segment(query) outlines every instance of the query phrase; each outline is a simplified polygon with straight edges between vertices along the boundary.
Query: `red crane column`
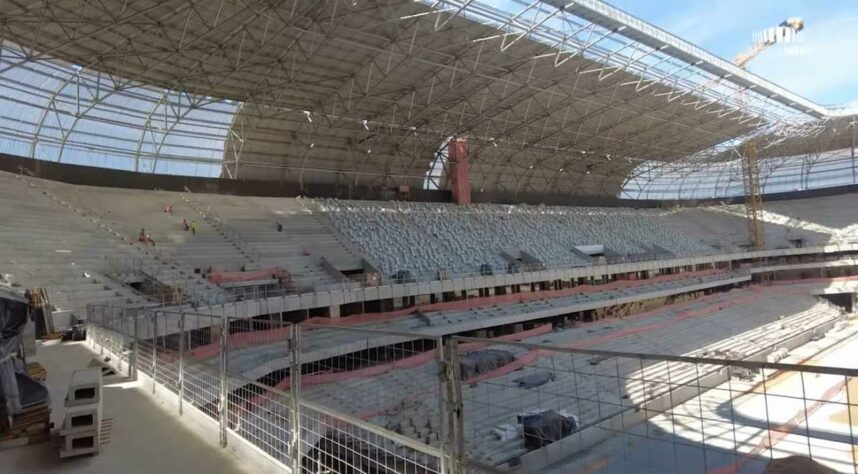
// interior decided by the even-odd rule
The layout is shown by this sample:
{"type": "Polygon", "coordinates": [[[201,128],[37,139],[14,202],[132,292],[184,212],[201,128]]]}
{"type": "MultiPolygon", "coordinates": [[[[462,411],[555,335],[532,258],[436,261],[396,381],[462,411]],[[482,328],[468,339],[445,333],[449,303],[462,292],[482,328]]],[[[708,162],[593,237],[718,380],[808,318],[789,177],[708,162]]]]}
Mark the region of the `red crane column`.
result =
{"type": "Polygon", "coordinates": [[[459,205],[471,204],[471,190],[469,180],[469,167],[467,151],[467,145],[468,143],[466,138],[452,138],[448,144],[448,164],[449,176],[453,202],[459,205]]]}

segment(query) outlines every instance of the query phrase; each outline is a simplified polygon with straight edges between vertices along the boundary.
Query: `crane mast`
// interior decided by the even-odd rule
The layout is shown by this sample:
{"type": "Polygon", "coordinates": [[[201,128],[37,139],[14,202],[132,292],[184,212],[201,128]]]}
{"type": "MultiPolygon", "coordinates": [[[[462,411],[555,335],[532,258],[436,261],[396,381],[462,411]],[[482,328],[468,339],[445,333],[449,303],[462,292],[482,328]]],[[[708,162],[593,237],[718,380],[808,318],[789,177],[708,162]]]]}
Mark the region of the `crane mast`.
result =
{"type": "MultiPolygon", "coordinates": [[[[759,166],[756,141],[753,137],[744,143],[741,149],[746,218],[749,239],[754,250],[764,249],[766,244],[765,237],[763,214],[762,191],[760,183],[759,166]]],[[[747,64],[765,50],[776,43],[792,41],[795,37],[804,27],[803,19],[793,17],[786,20],[776,27],[770,28],[760,33],[754,43],[746,52],[738,54],[734,59],[734,63],[741,68],[746,69],[747,64]]],[[[747,107],[747,99],[744,93],[741,98],[742,108],[747,107]]]]}

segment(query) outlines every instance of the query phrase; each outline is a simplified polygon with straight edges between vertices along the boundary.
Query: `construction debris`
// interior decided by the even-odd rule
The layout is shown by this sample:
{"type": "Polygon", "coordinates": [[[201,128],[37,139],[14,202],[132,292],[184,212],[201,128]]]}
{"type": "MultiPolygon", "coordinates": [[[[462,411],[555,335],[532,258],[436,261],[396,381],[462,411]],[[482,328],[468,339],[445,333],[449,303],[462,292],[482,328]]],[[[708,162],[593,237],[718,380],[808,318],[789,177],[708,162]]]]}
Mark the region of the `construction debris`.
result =
{"type": "Polygon", "coordinates": [[[47,375],[46,369],[38,362],[33,362],[26,365],[28,373],[32,379],[39,382],[45,382],[47,375]]]}

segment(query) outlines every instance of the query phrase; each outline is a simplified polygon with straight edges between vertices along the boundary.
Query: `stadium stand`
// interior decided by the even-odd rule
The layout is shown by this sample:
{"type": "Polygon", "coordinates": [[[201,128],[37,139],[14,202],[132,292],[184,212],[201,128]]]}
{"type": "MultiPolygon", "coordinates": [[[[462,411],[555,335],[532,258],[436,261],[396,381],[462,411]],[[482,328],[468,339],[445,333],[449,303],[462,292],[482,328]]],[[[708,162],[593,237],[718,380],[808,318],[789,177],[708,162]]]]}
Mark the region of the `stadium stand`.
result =
{"type": "Polygon", "coordinates": [[[646,20],[650,12],[627,14],[603,0],[194,1],[55,0],[48,2],[0,1],[0,393],[0,465],[18,471],[397,474],[704,472],[718,474],[761,472],[760,463],[789,453],[858,474],[855,433],[858,345],[858,219],[855,147],[858,107],[820,104],[754,73],[746,63],[771,45],[796,39],[805,21],[795,16],[752,35],[756,44],[730,62],[646,20]],[[72,453],[76,413],[63,403],[64,382],[83,366],[105,378],[83,448],[100,456],[58,464],[58,458],[72,453]],[[44,384],[34,405],[20,381],[44,384]],[[62,456],[46,455],[57,436],[66,438],[62,456]]]}
{"type": "Polygon", "coordinates": [[[119,254],[131,255],[129,251],[114,244],[106,234],[94,232],[88,223],[59,206],[36,189],[9,174],[0,173],[0,197],[6,205],[0,207],[0,242],[0,260],[3,279],[17,287],[26,288],[45,288],[57,311],[69,311],[80,317],[85,316],[86,303],[119,301],[129,304],[145,302],[146,298],[103,274],[105,248],[109,248],[119,254]]]}
{"type": "Polygon", "coordinates": [[[206,209],[217,214],[223,222],[258,252],[260,262],[267,267],[280,266],[289,271],[297,288],[323,289],[327,286],[342,284],[345,277],[336,269],[356,269],[361,267],[361,256],[355,252],[343,238],[330,230],[320,215],[307,209],[302,199],[291,199],[213,195],[193,195],[206,209]]]}
{"type": "MultiPolygon", "coordinates": [[[[164,245],[158,247],[136,241],[140,223],[132,209],[127,216],[106,218],[99,212],[80,206],[79,196],[93,196],[110,197],[121,202],[121,197],[99,194],[116,190],[100,188],[96,191],[8,174],[0,173],[6,200],[20,207],[3,208],[10,216],[8,222],[16,222],[20,225],[2,226],[3,240],[10,243],[3,262],[11,267],[12,279],[24,288],[46,287],[55,306],[68,308],[79,318],[85,317],[87,304],[107,302],[144,305],[162,303],[164,298],[175,298],[167,288],[181,288],[184,296],[198,302],[212,303],[223,299],[223,292],[177,260],[168,241],[162,240],[164,245]],[[154,294],[142,294],[123,284],[124,279],[143,274],[164,286],[154,294]],[[67,198],[70,189],[79,194],[67,198]]],[[[146,204],[130,206],[145,215],[146,204]]],[[[165,218],[152,211],[146,222],[154,222],[156,217],[165,218]]],[[[152,234],[157,243],[158,234],[152,234]]]]}
{"type": "MultiPolygon", "coordinates": [[[[505,321],[509,324],[564,314],[586,307],[596,307],[608,301],[623,298],[644,298],[649,294],[672,290],[680,291],[692,284],[720,284],[738,276],[748,276],[742,272],[727,272],[701,276],[683,276],[636,287],[604,288],[597,287],[581,288],[579,294],[570,296],[536,300],[510,304],[496,304],[464,310],[438,311],[429,311],[362,324],[358,323],[348,327],[408,332],[433,336],[461,333],[499,324],[505,321]]],[[[302,360],[307,362],[369,347],[378,347],[392,343],[391,338],[382,336],[368,337],[355,342],[352,334],[332,329],[316,328],[306,333],[303,340],[304,354],[302,360]]],[[[252,346],[234,350],[229,362],[231,368],[249,378],[259,378],[288,365],[288,359],[284,359],[281,343],[276,340],[266,344],[259,343],[252,346]]],[[[281,333],[280,342],[289,334],[281,333]]],[[[408,339],[396,338],[396,343],[408,339]]],[[[258,335],[254,335],[252,340],[259,340],[258,335]]],[[[204,349],[196,352],[205,355],[204,349]]],[[[342,320],[348,323],[349,317],[342,320]]]]}
{"type": "MultiPolygon", "coordinates": [[[[105,301],[108,295],[138,302],[142,296],[103,276],[84,286],[89,292],[100,286],[101,299],[84,298],[74,287],[94,280],[82,277],[81,267],[91,274],[122,273],[129,267],[144,267],[166,286],[183,286],[188,296],[200,301],[222,302],[227,295],[203,278],[213,270],[234,271],[281,267],[291,274],[295,292],[359,284],[346,278],[342,271],[361,271],[365,262],[381,270],[383,277],[395,280],[401,270],[412,278],[431,279],[490,273],[501,274],[528,270],[592,265],[597,260],[579,249],[597,246],[606,258],[618,261],[735,251],[741,250],[744,223],[733,206],[665,211],[628,209],[490,205],[482,204],[460,207],[444,204],[243,197],[79,186],[0,173],[8,201],[22,204],[21,211],[3,210],[19,219],[26,215],[50,228],[87,234],[85,241],[66,238],[61,246],[43,231],[45,252],[8,252],[5,272],[25,284],[47,286],[57,302],[77,300],[76,313],[83,314],[84,301],[105,301]],[[78,283],[54,274],[29,283],[27,275],[43,262],[48,249],[74,269],[52,270],[78,276],[78,283]],[[139,231],[144,228],[156,245],[136,242],[139,231]],[[107,262],[102,253],[93,249],[120,248],[107,262]],[[182,221],[196,222],[197,234],[182,229],[182,221]],[[77,256],[92,253],[88,259],[77,256]]],[[[770,215],[789,216],[767,223],[771,248],[854,241],[856,212],[836,199],[820,198],[794,202],[794,208],[773,206],[770,215]]],[[[23,242],[28,231],[6,227],[8,242],[23,242]]]]}
{"type": "MultiPolygon", "coordinates": [[[[521,341],[560,347],[608,350],[653,354],[713,356],[728,354],[733,358],[744,359],[773,349],[794,336],[837,321],[842,317],[842,309],[808,296],[787,295],[773,290],[754,289],[729,292],[622,320],[604,321],[532,336],[521,341]]],[[[527,452],[522,438],[499,439],[495,431],[513,422],[517,415],[535,407],[573,413],[581,425],[586,426],[657,394],[651,391],[662,381],[666,382],[669,370],[663,362],[644,366],[644,377],[650,383],[646,394],[640,382],[617,387],[614,371],[627,375],[640,369],[628,360],[615,367],[613,363],[593,365],[589,359],[554,357],[522,347],[500,345],[492,347],[510,352],[518,359],[527,360],[524,370],[501,370],[469,379],[463,384],[469,457],[489,465],[498,465],[527,452]],[[548,367],[555,376],[544,387],[534,390],[521,386],[516,380],[538,373],[548,367]],[[567,406],[549,406],[545,403],[562,403],[563,397],[552,397],[551,393],[575,393],[574,404],[567,406]],[[545,364],[533,363],[539,357],[549,357],[545,364]],[[583,398],[602,402],[582,403],[583,398]]],[[[327,382],[305,385],[303,393],[325,405],[431,444],[439,442],[438,426],[432,425],[432,420],[438,420],[437,405],[421,396],[433,383],[438,369],[434,360],[415,355],[412,362],[402,361],[387,364],[391,369],[374,372],[372,376],[351,376],[348,372],[334,373],[327,382]]],[[[243,413],[242,428],[250,430],[259,424],[253,417],[271,415],[264,406],[259,411],[243,413]]],[[[674,367],[672,382],[690,381],[701,375],[674,367]]]]}
{"type": "MultiPolygon", "coordinates": [[[[328,199],[319,201],[320,207],[339,231],[353,240],[389,276],[405,269],[424,278],[437,278],[438,274],[475,274],[487,265],[496,273],[504,273],[524,252],[544,267],[565,267],[592,264],[592,259],[579,249],[596,246],[609,259],[620,260],[653,259],[682,255],[694,255],[741,250],[747,239],[744,221],[735,214],[737,208],[687,209],[667,211],[602,208],[541,206],[517,206],[482,204],[460,207],[447,204],[342,201],[328,199]]],[[[844,213],[837,218],[843,228],[829,228],[827,235],[810,222],[796,217],[789,221],[767,223],[770,248],[789,248],[800,238],[805,245],[827,243],[855,232],[848,222],[850,211],[835,211],[844,213]]]]}

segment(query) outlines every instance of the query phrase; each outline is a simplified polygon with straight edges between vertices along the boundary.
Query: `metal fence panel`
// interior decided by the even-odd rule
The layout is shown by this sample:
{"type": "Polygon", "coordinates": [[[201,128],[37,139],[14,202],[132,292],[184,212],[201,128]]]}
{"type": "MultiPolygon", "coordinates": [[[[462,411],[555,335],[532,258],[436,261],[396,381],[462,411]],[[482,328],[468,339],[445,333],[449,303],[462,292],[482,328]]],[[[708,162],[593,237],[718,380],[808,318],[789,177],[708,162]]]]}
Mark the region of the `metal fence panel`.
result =
{"type": "Polygon", "coordinates": [[[303,324],[166,310],[122,311],[107,307],[90,307],[88,336],[100,349],[154,378],[154,390],[167,389],[179,394],[182,403],[205,412],[222,431],[234,433],[274,459],[298,471],[440,473],[519,471],[531,473],[550,466],[555,472],[638,472],[738,472],[761,470],[770,460],[792,455],[807,456],[839,471],[856,472],[854,420],[858,419],[858,370],[709,358],[570,349],[481,338],[439,338],[413,333],[303,324]]]}

